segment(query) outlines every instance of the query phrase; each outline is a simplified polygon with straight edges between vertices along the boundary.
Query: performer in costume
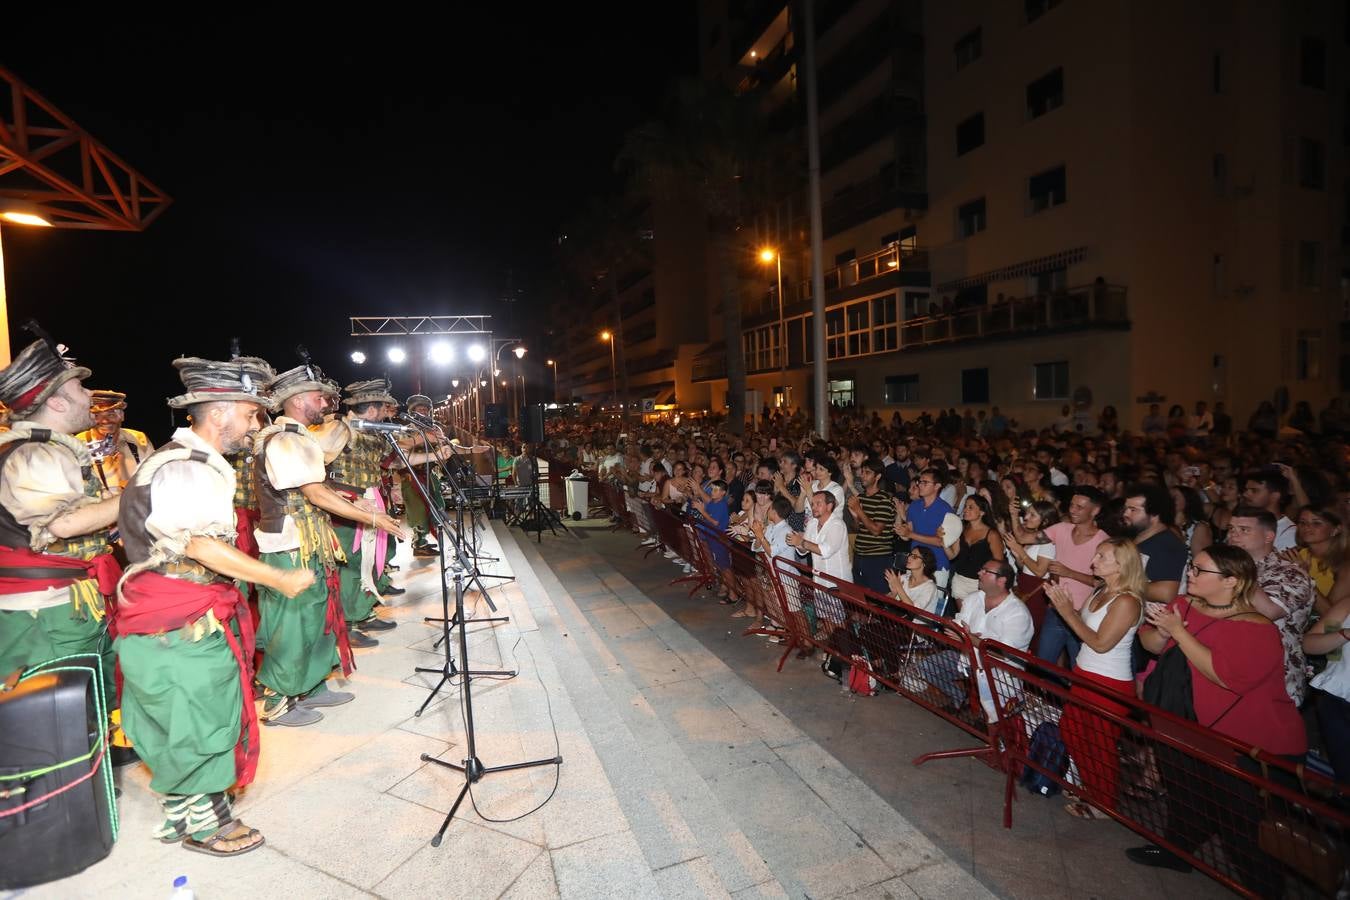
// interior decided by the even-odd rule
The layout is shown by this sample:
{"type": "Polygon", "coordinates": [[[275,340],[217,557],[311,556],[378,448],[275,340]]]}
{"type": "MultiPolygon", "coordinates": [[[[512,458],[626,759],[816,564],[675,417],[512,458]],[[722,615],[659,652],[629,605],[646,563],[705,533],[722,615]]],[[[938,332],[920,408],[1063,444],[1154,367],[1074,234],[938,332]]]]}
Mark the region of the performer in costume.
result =
{"type": "Polygon", "coordinates": [[[187,411],[191,426],[177,429],[170,442],[144,461],[123,491],[119,523],[130,564],[120,585],[114,623],[118,635],[115,645],[123,676],[123,725],[152,774],[151,788],[161,795],[165,818],[153,836],[214,856],[235,856],[258,848],[264,838],[231,815],[231,790],[252,782],[260,748],[252,684],[253,622],[235,579],[262,585],[284,598],[293,598],[314,585],[314,572],[302,568],[276,569],[236,549],[235,472],[222,454],[245,450],[259,430],[258,412],[267,401],[260,392],[274,374],[264,361],[242,357],[224,363],[185,357],[174,362],[186,392],[168,401],[171,407],[187,411]]]}
{"type": "MultiPolygon", "coordinates": [[[[429,474],[415,467],[403,476],[402,494],[407,522],[414,534],[413,552],[415,556],[431,557],[438,554],[438,546],[428,541],[428,534],[433,529],[432,520],[420,493],[412,483],[412,479],[425,488],[432,501],[444,508],[439,479],[435,472],[429,474]]],[[[429,396],[416,393],[407,399],[406,406],[409,414],[426,418],[430,416],[433,404],[429,396]]],[[[432,443],[424,436],[419,436],[406,441],[406,449],[415,448],[424,452],[430,451],[432,443]]]]}
{"type": "Polygon", "coordinates": [[[308,362],[278,375],[271,384],[273,403],[281,412],[273,425],[261,430],[254,443],[255,481],[261,513],[256,535],[262,561],[278,568],[313,570],[315,585],[291,600],[264,586],[259,587],[260,618],[258,643],[265,653],[256,678],[264,686],[263,719],[269,725],[304,726],[323,719],[317,708],[340,705],[353,699],[352,693],[327,690],[326,679],[336,663],[346,675],[352,670],[351,650],[339,592],[338,567],[345,559],[329,520],[329,513],[367,523],[387,533],[400,534],[398,523],[386,515],[348,502],[326,485],[323,449],[308,428],[323,425],[325,404],[323,374],[308,362]]]}
{"type": "Polygon", "coordinates": [[[76,438],[89,446],[95,472],[102,486],[101,495],[105,497],[120,493],[140,464],[155,450],[145,433],[123,427],[127,405],[125,393],[107,390],[93,390],[91,400],[92,427],[78,434],[76,438]]]}
{"type": "Polygon", "coordinates": [[[117,517],[118,497],[102,498],[87,446],[73,436],[92,425],[89,390],[81,383],[91,372],[63,358],[57,346],[34,326],[41,338],[27,347],[0,373],[0,401],[12,412],[12,429],[0,436],[0,672],[6,673],[69,654],[88,653],[101,657],[109,709],[114,707],[113,655],[107,633],[104,601],[113,594],[121,572],[110,551],[109,532],[117,517]]]}

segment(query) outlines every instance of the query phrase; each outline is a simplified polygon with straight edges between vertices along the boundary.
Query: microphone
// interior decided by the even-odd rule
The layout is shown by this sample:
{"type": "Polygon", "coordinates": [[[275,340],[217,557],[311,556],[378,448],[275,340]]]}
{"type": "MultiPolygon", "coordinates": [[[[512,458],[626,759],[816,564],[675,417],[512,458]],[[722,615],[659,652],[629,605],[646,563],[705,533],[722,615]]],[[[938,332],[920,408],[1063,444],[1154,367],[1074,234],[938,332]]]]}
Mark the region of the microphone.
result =
{"type": "Polygon", "coordinates": [[[355,418],[350,421],[350,425],[358,431],[362,431],[383,434],[391,434],[402,435],[415,433],[413,429],[409,426],[390,423],[376,422],[355,418]]]}

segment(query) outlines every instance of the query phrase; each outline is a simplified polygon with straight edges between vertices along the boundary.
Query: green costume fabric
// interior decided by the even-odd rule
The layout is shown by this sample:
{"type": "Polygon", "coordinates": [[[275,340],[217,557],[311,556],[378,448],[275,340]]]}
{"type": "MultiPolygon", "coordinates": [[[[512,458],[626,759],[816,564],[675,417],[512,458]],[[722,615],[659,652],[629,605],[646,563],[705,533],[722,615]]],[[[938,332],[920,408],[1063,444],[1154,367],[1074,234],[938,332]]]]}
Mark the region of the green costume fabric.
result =
{"type": "MultiPolygon", "coordinates": [[[[292,697],[305,694],[324,680],[338,662],[335,633],[325,634],[328,600],[327,572],[321,559],[316,557],[311,564],[316,579],[310,587],[292,599],[264,586],[258,585],[259,621],[256,646],[265,653],[256,680],[279,695],[292,697]]],[[[261,562],[286,570],[302,568],[299,551],[262,553],[261,562]]]]}
{"type": "Polygon", "coordinates": [[[239,740],[242,702],[239,667],[222,631],[216,630],[193,642],[180,632],[155,635],[125,635],[114,642],[124,678],[122,696],[122,722],[137,751],[152,772],[151,789],[164,794],[193,794],[223,792],[234,784],[237,778],[235,748],[239,740]]]}
{"type": "Polygon", "coordinates": [[[96,619],[85,611],[75,612],[69,602],[37,611],[0,611],[0,678],[16,670],[67,655],[78,654],[94,654],[101,658],[106,699],[110,709],[116,706],[113,675],[115,659],[107,634],[105,619],[96,619]]]}
{"type": "Polygon", "coordinates": [[[344,615],[350,626],[365,620],[371,615],[377,599],[375,595],[361,587],[361,569],[363,562],[363,552],[359,547],[354,550],[356,528],[342,524],[335,521],[333,527],[339,542],[347,556],[347,561],[339,568],[340,594],[344,615]]]}

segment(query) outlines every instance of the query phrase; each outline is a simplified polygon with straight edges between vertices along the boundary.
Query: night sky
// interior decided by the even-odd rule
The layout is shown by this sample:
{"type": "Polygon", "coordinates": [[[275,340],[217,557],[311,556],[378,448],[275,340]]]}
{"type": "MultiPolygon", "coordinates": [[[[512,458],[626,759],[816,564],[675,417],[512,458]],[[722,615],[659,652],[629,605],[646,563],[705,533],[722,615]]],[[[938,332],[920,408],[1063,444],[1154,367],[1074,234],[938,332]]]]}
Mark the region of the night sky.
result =
{"type": "MultiPolygon", "coordinates": [[[[37,13],[7,12],[0,62],[173,197],[174,205],[142,234],[3,228],[14,349],[29,341],[16,326],[34,315],[95,374],[89,385],[129,392],[128,426],[166,437],[170,420],[162,400],[179,389],[169,361],[180,354],[227,357],[231,335],[282,370],[296,364],[293,346],[304,341],[318,363],[343,384],[361,374],[349,360],[348,316],[494,313],[497,334],[528,334],[544,319],[554,236],[591,195],[616,190],[613,160],[626,130],[656,115],[672,79],[696,71],[694,4],[673,3],[659,12],[645,4],[574,5],[537,11],[499,5],[453,5],[380,20],[259,11],[256,17],[194,24],[159,21],[123,24],[107,11],[81,18],[59,4],[37,13]],[[527,294],[514,311],[497,307],[509,278],[527,294]]],[[[391,368],[400,397],[413,389],[407,373],[391,368]]],[[[542,353],[527,357],[538,384],[542,353]]]]}

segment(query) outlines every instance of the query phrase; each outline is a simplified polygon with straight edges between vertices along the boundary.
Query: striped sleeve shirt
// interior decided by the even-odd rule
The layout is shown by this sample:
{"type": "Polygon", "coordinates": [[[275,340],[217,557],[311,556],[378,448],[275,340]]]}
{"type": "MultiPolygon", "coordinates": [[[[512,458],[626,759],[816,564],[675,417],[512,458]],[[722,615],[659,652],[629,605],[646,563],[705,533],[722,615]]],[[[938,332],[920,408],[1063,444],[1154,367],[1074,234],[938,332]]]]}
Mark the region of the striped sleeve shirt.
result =
{"type": "Polygon", "coordinates": [[[888,492],[880,490],[870,496],[865,493],[857,496],[863,511],[870,520],[881,525],[883,529],[879,535],[872,535],[860,522],[855,541],[854,556],[885,556],[891,554],[893,547],[892,527],[895,520],[895,512],[892,497],[888,492]]]}

